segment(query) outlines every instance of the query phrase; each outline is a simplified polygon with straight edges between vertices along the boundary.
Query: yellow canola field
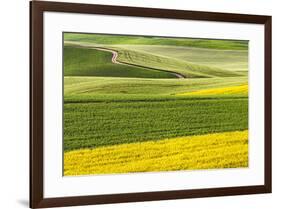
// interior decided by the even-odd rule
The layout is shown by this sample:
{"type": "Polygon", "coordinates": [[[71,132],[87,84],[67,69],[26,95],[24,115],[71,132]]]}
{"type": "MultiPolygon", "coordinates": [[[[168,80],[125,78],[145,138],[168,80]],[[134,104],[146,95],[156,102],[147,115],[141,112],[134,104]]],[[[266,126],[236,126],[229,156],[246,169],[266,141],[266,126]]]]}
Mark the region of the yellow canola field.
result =
{"type": "Polygon", "coordinates": [[[176,94],[180,96],[191,95],[196,95],[200,96],[211,95],[226,95],[243,94],[248,94],[248,85],[241,85],[239,86],[221,87],[222,88],[205,89],[191,92],[187,92],[178,94],[176,94]]]}
{"type": "Polygon", "coordinates": [[[181,137],[156,141],[116,145],[91,149],[85,149],[70,151],[64,153],[64,175],[69,176],[95,174],[130,173],[131,172],[145,172],[166,171],[185,170],[204,169],[248,167],[248,130],[243,131],[238,131],[201,135],[181,137]]]}

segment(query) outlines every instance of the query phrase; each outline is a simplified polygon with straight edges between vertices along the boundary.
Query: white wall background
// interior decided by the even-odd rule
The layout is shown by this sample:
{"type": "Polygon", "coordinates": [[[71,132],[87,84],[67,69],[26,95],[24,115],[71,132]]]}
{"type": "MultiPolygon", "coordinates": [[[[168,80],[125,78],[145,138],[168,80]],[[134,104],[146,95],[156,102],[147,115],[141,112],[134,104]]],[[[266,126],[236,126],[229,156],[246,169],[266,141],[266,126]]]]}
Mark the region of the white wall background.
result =
{"type": "MultiPolygon", "coordinates": [[[[0,208],[11,209],[28,208],[29,178],[28,168],[29,152],[28,148],[29,144],[29,2],[26,0],[1,1],[0,24],[1,22],[0,45],[1,54],[0,93],[1,97],[0,104],[0,172],[0,208]]],[[[187,208],[206,209],[272,209],[280,208],[281,204],[280,198],[281,196],[281,168],[280,164],[281,152],[279,151],[281,146],[281,135],[279,131],[281,112],[279,108],[281,105],[281,99],[279,91],[281,84],[279,80],[281,76],[281,69],[279,48],[281,45],[281,17],[279,1],[267,0],[80,0],[72,0],[72,2],[85,2],[90,3],[135,6],[178,9],[195,10],[202,10],[221,12],[230,12],[256,14],[265,14],[273,16],[273,194],[229,197],[221,197],[197,199],[178,200],[138,203],[134,203],[107,205],[76,207],[78,208],[115,209],[128,209],[153,208],[170,209],[174,208],[179,209],[187,208]]]]}

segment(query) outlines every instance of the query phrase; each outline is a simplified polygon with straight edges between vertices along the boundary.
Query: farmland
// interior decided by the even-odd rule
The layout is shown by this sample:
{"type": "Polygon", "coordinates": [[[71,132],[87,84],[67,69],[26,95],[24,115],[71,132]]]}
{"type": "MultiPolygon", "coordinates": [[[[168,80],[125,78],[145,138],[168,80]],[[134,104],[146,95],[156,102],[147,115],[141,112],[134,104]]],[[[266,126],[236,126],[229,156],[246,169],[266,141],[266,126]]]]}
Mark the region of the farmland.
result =
{"type": "Polygon", "coordinates": [[[172,38],[83,34],[64,33],[64,167],[65,175],[77,175],[176,170],[226,168],[248,167],[248,45],[247,41],[230,41],[172,38]]]}
{"type": "Polygon", "coordinates": [[[99,148],[93,150],[89,149],[70,151],[65,154],[65,161],[66,165],[65,170],[65,175],[80,175],[92,173],[100,174],[107,173],[137,172],[148,171],[172,171],[177,170],[200,169],[225,168],[240,167],[244,167],[248,166],[248,131],[235,132],[229,132],[196,136],[190,136],[178,138],[166,139],[158,141],[150,141],[143,143],[134,143],[117,145],[99,148]],[[236,156],[234,159],[232,156],[236,156]]]}

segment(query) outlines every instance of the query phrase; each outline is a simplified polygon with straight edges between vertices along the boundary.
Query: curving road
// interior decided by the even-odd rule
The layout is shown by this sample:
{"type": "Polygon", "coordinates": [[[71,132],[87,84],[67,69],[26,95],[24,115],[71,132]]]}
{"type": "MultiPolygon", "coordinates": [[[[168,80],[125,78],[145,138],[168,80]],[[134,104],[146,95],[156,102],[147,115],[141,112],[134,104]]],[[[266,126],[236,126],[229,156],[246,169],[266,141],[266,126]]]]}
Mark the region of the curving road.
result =
{"type": "Polygon", "coordinates": [[[144,66],[142,66],[134,64],[124,63],[117,60],[118,54],[118,52],[110,49],[98,47],[91,47],[91,48],[102,51],[111,52],[112,54],[112,63],[117,64],[126,65],[136,67],[148,68],[149,69],[155,70],[168,72],[175,75],[178,78],[185,78],[184,76],[178,73],[170,71],[167,71],[159,69],[152,68],[144,66]]]}
{"type": "Polygon", "coordinates": [[[112,54],[112,63],[116,64],[129,65],[129,64],[124,63],[117,61],[118,53],[116,51],[109,49],[97,47],[91,47],[91,48],[102,51],[111,52],[112,54]]]}
{"type": "Polygon", "coordinates": [[[118,52],[111,49],[109,49],[101,47],[96,47],[88,45],[82,44],[78,44],[74,42],[68,41],[64,43],[67,43],[74,44],[74,45],[82,47],[90,48],[102,51],[104,51],[112,53],[112,63],[116,64],[125,65],[136,67],[145,68],[153,70],[162,71],[170,73],[174,75],[178,78],[181,79],[185,78],[185,76],[181,74],[171,71],[159,69],[150,67],[142,66],[140,65],[127,63],[121,62],[117,60],[118,54],[118,52]]]}

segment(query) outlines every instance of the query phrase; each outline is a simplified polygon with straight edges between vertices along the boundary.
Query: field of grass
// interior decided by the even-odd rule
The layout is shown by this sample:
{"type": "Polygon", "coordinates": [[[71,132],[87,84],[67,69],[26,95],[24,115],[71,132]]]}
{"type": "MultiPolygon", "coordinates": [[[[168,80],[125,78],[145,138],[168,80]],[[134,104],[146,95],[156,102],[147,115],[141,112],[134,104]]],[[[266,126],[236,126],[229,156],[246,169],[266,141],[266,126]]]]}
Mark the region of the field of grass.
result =
{"type": "MultiPolygon", "coordinates": [[[[130,47],[121,45],[103,45],[83,44],[79,43],[79,44],[71,42],[66,45],[74,49],[78,47],[92,48],[91,50],[96,47],[100,47],[110,49],[116,51],[118,55],[117,61],[128,64],[133,66],[137,66],[143,68],[143,69],[152,68],[156,70],[169,72],[173,73],[177,73],[187,78],[192,78],[225,77],[233,77],[244,76],[239,72],[225,70],[219,67],[211,67],[207,65],[203,65],[197,62],[196,64],[188,61],[184,59],[173,58],[172,56],[164,56],[160,53],[152,53],[148,51],[154,47],[147,48],[147,51],[143,51],[137,50],[139,46],[135,45],[130,45],[130,47]]],[[[108,76],[104,70],[104,74],[99,74],[99,76],[108,76]]],[[[172,51],[171,50],[171,54],[177,54],[172,51]]],[[[164,49],[168,51],[170,49],[164,49]]],[[[79,57],[75,59],[79,59],[79,57]]],[[[98,60],[99,58],[95,59],[98,60]]]]}
{"type": "Polygon", "coordinates": [[[150,66],[157,69],[168,70],[166,71],[176,72],[181,74],[188,78],[213,77],[229,77],[240,76],[240,74],[236,72],[226,70],[216,67],[211,67],[206,65],[198,64],[199,63],[194,64],[182,59],[176,59],[172,57],[165,57],[161,55],[133,50],[130,50],[122,48],[112,48],[117,50],[120,55],[119,60],[123,62],[132,64],[136,64],[140,66],[148,67],[150,66]]]}
{"type": "Polygon", "coordinates": [[[101,44],[110,45],[114,44],[119,45],[124,45],[128,44],[137,45],[157,45],[180,46],[184,46],[204,48],[218,49],[241,50],[248,50],[248,41],[244,41],[242,40],[238,41],[228,40],[217,40],[189,38],[190,39],[184,38],[171,38],[142,36],[135,36],[117,35],[95,34],[90,34],[68,33],[64,33],[64,41],[74,41],[82,43],[88,43],[101,44]]]}
{"type": "MultiPolygon", "coordinates": [[[[81,102],[89,102],[98,101],[102,102],[106,101],[143,100],[150,100],[154,99],[167,100],[182,99],[182,97],[175,97],[179,94],[185,94],[189,92],[200,91],[198,90],[215,89],[227,87],[246,85],[244,84],[248,82],[246,77],[232,78],[218,78],[184,79],[150,79],[128,78],[97,77],[96,77],[88,77],[64,76],[64,100],[66,103],[81,102]]],[[[232,98],[237,95],[231,94],[232,98]]],[[[196,97],[201,97],[197,93],[196,97]]],[[[247,97],[246,93],[243,97],[247,97]]]]}
{"type": "Polygon", "coordinates": [[[195,136],[190,136],[177,138],[165,139],[140,143],[135,143],[116,145],[92,149],[80,149],[68,152],[64,154],[65,170],[65,175],[76,176],[74,175],[102,174],[106,174],[130,172],[143,172],[187,170],[223,168],[238,168],[248,166],[248,131],[237,131],[233,132],[228,132],[195,136]]]}
{"type": "Polygon", "coordinates": [[[186,47],[180,46],[142,45],[121,45],[120,48],[137,51],[144,53],[154,54],[157,55],[177,59],[191,63],[214,68],[218,68],[228,70],[230,71],[243,72],[247,73],[248,67],[248,50],[232,50],[228,49],[224,50],[221,49],[217,50],[206,48],[186,47]]]}
{"type": "Polygon", "coordinates": [[[75,175],[177,170],[196,169],[248,167],[248,162],[248,45],[248,41],[232,41],[172,38],[102,35],[64,33],[64,153],[64,175],[75,175]],[[113,52],[117,54],[116,62],[113,62],[113,52]]]}
{"type": "Polygon", "coordinates": [[[110,52],[100,51],[99,50],[83,48],[65,47],[64,50],[64,70],[65,68],[64,75],[67,76],[98,76],[119,77],[154,78],[176,78],[176,76],[168,72],[154,70],[138,67],[123,65],[113,64],[111,60],[113,55],[110,52]]]}

